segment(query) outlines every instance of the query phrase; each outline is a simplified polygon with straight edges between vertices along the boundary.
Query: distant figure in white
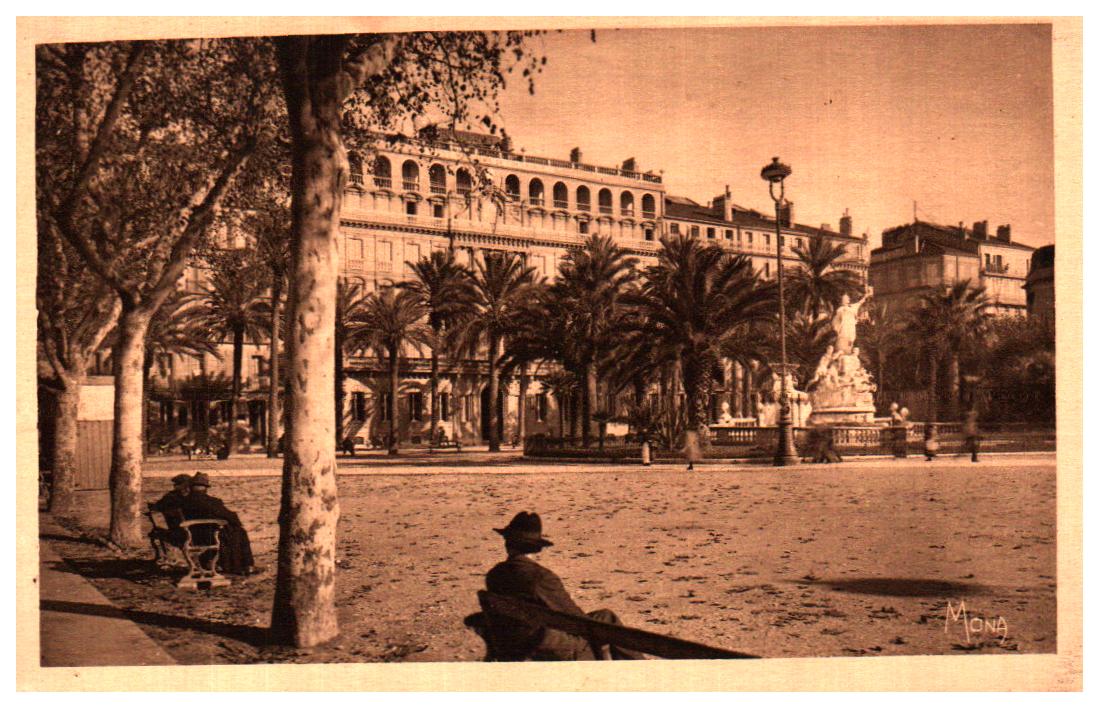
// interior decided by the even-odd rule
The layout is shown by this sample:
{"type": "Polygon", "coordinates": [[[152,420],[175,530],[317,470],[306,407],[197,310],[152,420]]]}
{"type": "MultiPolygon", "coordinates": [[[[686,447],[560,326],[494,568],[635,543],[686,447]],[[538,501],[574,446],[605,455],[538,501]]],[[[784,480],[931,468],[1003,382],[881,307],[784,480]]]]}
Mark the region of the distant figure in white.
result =
{"type": "Polygon", "coordinates": [[[832,327],[836,335],[835,352],[845,354],[851,352],[856,338],[858,314],[862,306],[871,295],[873,291],[872,287],[867,287],[864,297],[853,304],[848,294],[843,294],[840,305],[836,309],[832,321],[832,327]]]}

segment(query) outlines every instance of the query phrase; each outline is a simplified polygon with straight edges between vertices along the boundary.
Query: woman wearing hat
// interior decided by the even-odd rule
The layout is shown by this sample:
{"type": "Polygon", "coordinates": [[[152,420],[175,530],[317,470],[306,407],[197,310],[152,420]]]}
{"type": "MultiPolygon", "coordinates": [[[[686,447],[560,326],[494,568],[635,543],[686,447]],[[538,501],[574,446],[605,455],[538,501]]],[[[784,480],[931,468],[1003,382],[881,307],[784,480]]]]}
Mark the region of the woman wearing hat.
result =
{"type": "MultiPolygon", "coordinates": [[[[586,613],[572,600],[559,577],[551,571],[532,560],[529,556],[553,545],[542,533],[542,524],[538,513],[519,512],[505,528],[493,529],[504,537],[507,559],[493,567],[486,575],[486,589],[492,593],[512,597],[557,611],[615,624],[622,624],[613,611],[604,609],[586,613]]],[[[500,660],[592,660],[601,654],[602,647],[595,647],[586,640],[554,629],[532,627],[510,618],[494,618],[493,626],[502,629],[492,642],[500,649],[500,660]]],[[[642,659],[644,655],[610,645],[609,650],[612,659],[642,659]]]]}
{"type": "Polygon", "coordinates": [[[255,565],[249,538],[237,514],[228,509],[222,500],[207,493],[210,483],[209,477],[204,473],[198,472],[191,478],[190,493],[184,498],[183,513],[186,519],[224,519],[229,525],[221,530],[221,552],[219,558],[219,564],[224,573],[231,574],[251,575],[260,571],[255,565]]]}

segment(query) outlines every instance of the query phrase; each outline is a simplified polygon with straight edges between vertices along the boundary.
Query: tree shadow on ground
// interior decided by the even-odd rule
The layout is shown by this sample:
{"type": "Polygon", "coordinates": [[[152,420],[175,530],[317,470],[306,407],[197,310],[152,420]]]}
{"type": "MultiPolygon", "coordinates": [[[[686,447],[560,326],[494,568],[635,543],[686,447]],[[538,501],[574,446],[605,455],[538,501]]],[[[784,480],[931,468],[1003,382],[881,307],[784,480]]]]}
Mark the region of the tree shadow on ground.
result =
{"type": "Polygon", "coordinates": [[[54,570],[75,574],[90,579],[120,579],[143,584],[162,579],[174,580],[186,572],[184,568],[161,568],[152,559],[132,558],[116,558],[118,559],[94,560],[69,559],[51,564],[54,570]]]}
{"type": "Polygon", "coordinates": [[[90,545],[100,547],[105,547],[104,544],[93,538],[85,536],[67,535],[52,533],[39,533],[40,540],[51,541],[57,541],[69,543],[76,543],[90,545]]]}
{"type": "Polygon", "coordinates": [[[905,578],[884,577],[880,578],[816,579],[804,579],[796,582],[800,584],[808,584],[825,586],[834,591],[847,593],[899,597],[932,597],[943,598],[978,595],[988,592],[989,588],[980,584],[921,578],[905,578]]]}
{"type": "Polygon", "coordinates": [[[256,647],[264,646],[268,640],[268,628],[211,621],[147,611],[125,609],[113,606],[89,603],[51,600],[42,600],[39,605],[42,611],[60,612],[129,620],[138,624],[173,629],[193,630],[243,642],[256,647]]]}

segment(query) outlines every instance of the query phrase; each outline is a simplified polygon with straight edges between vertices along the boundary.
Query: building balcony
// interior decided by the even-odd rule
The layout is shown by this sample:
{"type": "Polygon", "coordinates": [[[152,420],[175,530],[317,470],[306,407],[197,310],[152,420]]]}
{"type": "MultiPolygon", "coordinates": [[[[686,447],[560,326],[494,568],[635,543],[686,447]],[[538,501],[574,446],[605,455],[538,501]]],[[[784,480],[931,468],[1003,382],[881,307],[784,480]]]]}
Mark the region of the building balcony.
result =
{"type": "Polygon", "coordinates": [[[613,207],[611,206],[600,205],[599,210],[600,214],[609,215],[613,215],[613,207]]]}
{"type": "MultiPolygon", "coordinates": [[[[445,185],[437,184],[431,184],[430,189],[431,194],[436,195],[446,195],[447,191],[445,185]]],[[[408,191],[414,191],[413,189],[408,191]]]]}
{"type": "Polygon", "coordinates": [[[994,275],[1004,275],[1008,273],[1009,269],[1009,264],[1000,264],[990,263],[985,265],[982,270],[985,274],[994,275]]]}
{"type": "Polygon", "coordinates": [[[529,201],[531,206],[538,207],[542,207],[544,204],[544,199],[541,197],[534,197],[532,196],[529,201]]]}
{"type": "Polygon", "coordinates": [[[569,205],[567,200],[561,200],[555,199],[553,203],[555,209],[567,210],[569,205]]]}
{"type": "Polygon", "coordinates": [[[621,215],[624,217],[634,217],[634,209],[631,207],[623,207],[621,210],[621,215]]]}
{"type": "Polygon", "coordinates": [[[577,206],[578,211],[590,213],[591,211],[591,204],[589,203],[579,202],[577,206]]]}
{"type": "Polygon", "coordinates": [[[350,180],[352,184],[359,185],[363,185],[364,181],[364,177],[362,173],[352,172],[350,175],[350,180]]]}
{"type": "Polygon", "coordinates": [[[373,179],[376,187],[382,189],[392,189],[392,181],[390,177],[375,176],[373,179]]]}
{"type": "Polygon", "coordinates": [[[641,216],[645,219],[656,219],[656,211],[643,211],[641,216]]]}
{"type": "Polygon", "coordinates": [[[406,192],[418,192],[420,188],[418,180],[409,180],[405,179],[407,180],[403,180],[403,190],[406,192]]]}

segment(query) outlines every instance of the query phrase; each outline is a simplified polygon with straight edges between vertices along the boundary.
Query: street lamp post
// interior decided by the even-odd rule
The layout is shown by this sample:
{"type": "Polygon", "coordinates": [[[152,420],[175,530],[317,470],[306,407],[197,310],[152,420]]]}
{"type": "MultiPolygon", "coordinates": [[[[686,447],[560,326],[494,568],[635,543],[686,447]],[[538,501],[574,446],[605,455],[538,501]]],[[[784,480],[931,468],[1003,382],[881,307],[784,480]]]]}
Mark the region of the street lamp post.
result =
{"type": "Polygon", "coordinates": [[[761,177],[769,183],[769,193],[775,204],[775,228],[777,247],[777,276],[779,299],[779,331],[781,366],[778,372],[781,381],[780,398],[780,413],[778,425],[778,439],[774,457],[774,466],[784,466],[797,464],[799,460],[794,442],[789,394],[787,381],[790,371],[787,361],[786,346],[786,324],[784,290],[783,241],[781,230],[781,205],[785,198],[784,181],[792,172],[790,167],[780,162],[778,157],[774,157],[772,161],[761,170],[761,177]],[[776,195],[776,184],[779,190],[776,195]]]}

